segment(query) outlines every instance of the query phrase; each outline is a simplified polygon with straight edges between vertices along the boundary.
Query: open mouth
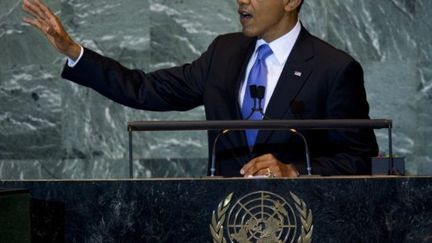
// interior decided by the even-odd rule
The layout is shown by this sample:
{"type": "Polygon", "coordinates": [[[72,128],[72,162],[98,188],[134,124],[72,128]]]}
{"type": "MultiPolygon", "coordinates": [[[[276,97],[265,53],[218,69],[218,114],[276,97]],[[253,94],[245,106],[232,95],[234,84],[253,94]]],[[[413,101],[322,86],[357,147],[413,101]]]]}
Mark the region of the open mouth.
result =
{"type": "Polygon", "coordinates": [[[240,16],[241,19],[249,19],[253,17],[251,14],[245,11],[239,10],[238,12],[240,16]]]}

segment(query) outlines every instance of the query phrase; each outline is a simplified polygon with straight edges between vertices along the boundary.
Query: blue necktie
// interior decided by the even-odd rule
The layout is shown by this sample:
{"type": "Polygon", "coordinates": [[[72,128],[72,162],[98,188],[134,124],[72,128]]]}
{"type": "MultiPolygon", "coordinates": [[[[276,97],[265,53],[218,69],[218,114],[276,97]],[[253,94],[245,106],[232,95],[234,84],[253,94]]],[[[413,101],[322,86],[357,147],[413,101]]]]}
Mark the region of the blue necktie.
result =
{"type": "MultiPolygon", "coordinates": [[[[267,75],[268,71],[265,63],[265,59],[273,53],[271,49],[267,44],[263,44],[257,48],[257,58],[249,74],[242,107],[242,114],[244,119],[248,118],[248,116],[250,120],[262,120],[262,114],[257,111],[253,111],[254,105],[254,100],[251,96],[249,91],[251,85],[263,86],[266,87],[267,83],[267,75]]],[[[249,147],[253,147],[255,143],[258,131],[259,130],[245,130],[246,134],[247,140],[249,147]]],[[[264,108],[264,98],[261,104],[257,105],[264,108]]]]}

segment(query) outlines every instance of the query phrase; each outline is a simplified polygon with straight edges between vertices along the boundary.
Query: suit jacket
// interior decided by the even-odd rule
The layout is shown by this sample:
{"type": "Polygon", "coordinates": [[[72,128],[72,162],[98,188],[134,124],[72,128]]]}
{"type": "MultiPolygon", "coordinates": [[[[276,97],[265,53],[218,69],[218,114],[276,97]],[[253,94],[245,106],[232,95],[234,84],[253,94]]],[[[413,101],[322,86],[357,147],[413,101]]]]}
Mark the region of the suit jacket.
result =
{"type": "MultiPolygon", "coordinates": [[[[238,100],[240,85],[245,75],[246,66],[253,52],[257,39],[243,36],[240,32],[217,37],[203,54],[194,62],[177,67],[146,73],[140,70],[130,70],[113,60],[86,49],[82,58],[73,69],[65,65],[62,76],[79,84],[90,87],[116,102],[133,108],[157,111],[180,110],[187,110],[201,105],[205,107],[206,120],[237,120],[242,118],[238,100]]],[[[266,116],[272,119],[368,119],[369,108],[365,93],[362,67],[352,57],[308,33],[306,29],[302,28],[300,35],[288,59],[266,110],[266,116]],[[301,71],[301,76],[294,74],[301,71]]],[[[333,131],[301,131],[308,141],[312,162],[313,173],[324,175],[355,174],[369,174],[371,169],[370,157],[375,156],[378,150],[375,135],[371,129],[353,129],[333,131]]],[[[300,137],[289,132],[259,131],[256,144],[252,152],[247,148],[245,134],[240,131],[232,131],[222,136],[216,147],[217,162],[217,174],[225,176],[240,176],[239,169],[253,157],[267,153],[272,153],[283,162],[293,163],[301,172],[305,174],[304,146],[300,137]]],[[[211,155],[214,139],[221,131],[208,131],[209,153],[211,155]]]]}

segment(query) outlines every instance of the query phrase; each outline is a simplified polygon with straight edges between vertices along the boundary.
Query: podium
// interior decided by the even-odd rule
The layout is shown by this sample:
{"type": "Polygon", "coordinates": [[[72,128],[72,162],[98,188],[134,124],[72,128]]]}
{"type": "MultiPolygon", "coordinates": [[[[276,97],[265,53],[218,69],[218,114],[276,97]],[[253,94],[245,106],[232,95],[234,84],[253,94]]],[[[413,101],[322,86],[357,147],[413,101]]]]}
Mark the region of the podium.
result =
{"type": "Polygon", "coordinates": [[[61,180],[41,181],[0,181],[0,188],[22,188],[30,191],[31,235],[32,242],[223,242],[224,238],[228,242],[270,242],[278,237],[281,242],[425,242],[432,237],[432,211],[429,206],[432,201],[432,177],[402,177],[386,176],[382,177],[336,177],[281,179],[159,179],[137,180],[95,180],[65,181],[61,180]]]}
{"type": "Polygon", "coordinates": [[[0,242],[7,242],[22,243],[31,242],[30,239],[30,194],[28,190],[16,189],[10,188],[12,189],[2,190],[0,188],[0,242]]]}

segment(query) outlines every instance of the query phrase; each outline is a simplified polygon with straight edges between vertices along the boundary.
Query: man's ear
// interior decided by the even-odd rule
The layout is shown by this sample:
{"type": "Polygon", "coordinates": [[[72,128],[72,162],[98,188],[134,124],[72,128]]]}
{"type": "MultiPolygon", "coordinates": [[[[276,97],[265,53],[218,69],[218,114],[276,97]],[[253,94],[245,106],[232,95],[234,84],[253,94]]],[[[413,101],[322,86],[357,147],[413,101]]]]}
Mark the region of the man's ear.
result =
{"type": "Polygon", "coordinates": [[[303,0],[283,0],[285,5],[285,11],[290,12],[291,12],[298,9],[301,4],[303,0]]]}

